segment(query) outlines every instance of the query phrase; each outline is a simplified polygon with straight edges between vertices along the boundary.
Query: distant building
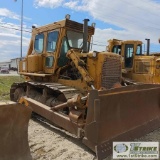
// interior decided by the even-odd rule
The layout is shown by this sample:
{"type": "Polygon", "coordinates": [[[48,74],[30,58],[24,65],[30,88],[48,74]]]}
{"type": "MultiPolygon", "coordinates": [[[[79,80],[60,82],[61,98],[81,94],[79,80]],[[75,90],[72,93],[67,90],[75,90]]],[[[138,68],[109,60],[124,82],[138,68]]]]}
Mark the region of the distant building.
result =
{"type": "Polygon", "coordinates": [[[18,70],[19,66],[19,64],[20,58],[13,58],[15,59],[11,59],[10,71],[11,70],[18,70]]]}
{"type": "Polygon", "coordinates": [[[0,62],[0,68],[3,67],[7,67],[11,70],[18,70],[19,66],[19,64],[20,58],[16,58],[12,59],[10,61],[0,62]]]}
{"type": "Polygon", "coordinates": [[[7,61],[3,62],[0,62],[0,69],[2,67],[6,67],[10,68],[11,64],[11,61],[7,61]]]}

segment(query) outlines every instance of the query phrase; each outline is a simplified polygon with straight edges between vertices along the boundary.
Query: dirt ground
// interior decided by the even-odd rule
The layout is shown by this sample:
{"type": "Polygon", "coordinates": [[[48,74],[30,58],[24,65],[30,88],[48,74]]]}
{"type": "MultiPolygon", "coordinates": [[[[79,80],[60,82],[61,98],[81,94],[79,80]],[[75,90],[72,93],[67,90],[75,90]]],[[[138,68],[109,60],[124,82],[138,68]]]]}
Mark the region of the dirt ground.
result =
{"type": "Polygon", "coordinates": [[[32,156],[33,160],[81,160],[81,159],[86,160],[93,160],[95,156],[95,154],[83,144],[82,143],[80,139],[78,139],[69,133],[50,124],[46,122],[41,122],[35,118],[30,119],[29,128],[29,143],[32,156]]]}
{"type": "MultiPolygon", "coordinates": [[[[37,118],[33,117],[30,121],[29,126],[29,143],[32,156],[33,160],[96,160],[95,154],[83,144],[82,143],[80,139],[78,139],[72,135],[48,123],[44,120],[39,117],[37,118]]],[[[138,141],[159,141],[160,143],[160,129],[157,130],[137,140],[138,141]]],[[[112,160],[112,156],[111,156],[106,159],[107,160],[112,160]]]]}

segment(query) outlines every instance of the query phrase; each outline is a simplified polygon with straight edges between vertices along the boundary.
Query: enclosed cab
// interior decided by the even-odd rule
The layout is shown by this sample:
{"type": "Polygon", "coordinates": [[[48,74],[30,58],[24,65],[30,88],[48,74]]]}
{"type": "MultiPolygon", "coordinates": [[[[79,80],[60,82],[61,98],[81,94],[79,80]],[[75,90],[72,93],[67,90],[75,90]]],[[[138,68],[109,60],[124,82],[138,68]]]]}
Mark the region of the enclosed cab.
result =
{"type": "MultiPolygon", "coordinates": [[[[63,20],[55,23],[44,26],[38,28],[34,27],[32,31],[32,37],[30,43],[30,44],[27,55],[25,59],[21,64],[20,73],[25,75],[27,71],[28,75],[35,75],[36,77],[36,73],[43,73],[45,77],[48,74],[54,74],[57,68],[63,67],[67,64],[69,60],[66,56],[68,50],[72,48],[76,49],[79,53],[80,52],[82,51],[83,39],[83,24],[78,23],[67,19],[63,20]],[[30,74],[33,73],[35,74],[30,74]]],[[[90,42],[90,38],[94,33],[94,27],[88,27],[88,43],[90,42]]],[[[86,49],[89,51],[89,48],[86,49]]]]}

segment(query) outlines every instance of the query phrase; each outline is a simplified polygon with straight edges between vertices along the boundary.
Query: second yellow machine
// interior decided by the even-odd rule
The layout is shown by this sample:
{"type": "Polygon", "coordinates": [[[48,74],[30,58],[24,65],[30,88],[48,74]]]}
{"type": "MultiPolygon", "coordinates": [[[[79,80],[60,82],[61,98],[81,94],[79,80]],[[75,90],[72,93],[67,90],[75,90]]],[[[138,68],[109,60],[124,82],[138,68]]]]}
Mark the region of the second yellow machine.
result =
{"type": "Polygon", "coordinates": [[[115,53],[122,56],[122,66],[123,76],[124,78],[128,78],[128,83],[130,80],[131,84],[133,82],[149,83],[158,84],[160,83],[160,53],[155,53],[149,54],[150,39],[147,39],[147,53],[144,54],[142,51],[142,41],[134,40],[124,40],[126,41],[121,40],[113,39],[108,41],[109,43],[107,50],[109,52],[115,53]]]}

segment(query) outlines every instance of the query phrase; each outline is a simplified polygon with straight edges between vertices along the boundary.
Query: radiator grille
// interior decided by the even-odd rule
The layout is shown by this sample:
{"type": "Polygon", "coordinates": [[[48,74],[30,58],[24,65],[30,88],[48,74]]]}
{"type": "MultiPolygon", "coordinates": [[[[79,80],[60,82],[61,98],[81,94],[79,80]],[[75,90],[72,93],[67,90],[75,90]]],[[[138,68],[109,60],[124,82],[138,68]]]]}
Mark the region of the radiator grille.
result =
{"type": "Polygon", "coordinates": [[[136,62],[136,73],[148,73],[150,68],[150,62],[136,62]]]}
{"type": "Polygon", "coordinates": [[[114,84],[121,81],[121,66],[120,57],[107,57],[104,62],[102,69],[102,75],[101,86],[107,88],[105,89],[109,89],[112,88],[114,84]]]}

